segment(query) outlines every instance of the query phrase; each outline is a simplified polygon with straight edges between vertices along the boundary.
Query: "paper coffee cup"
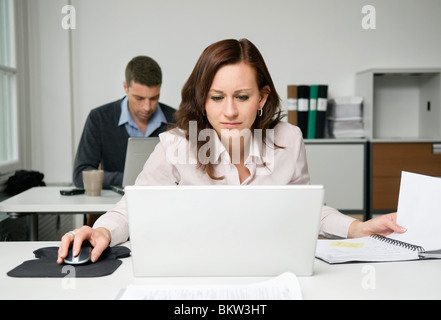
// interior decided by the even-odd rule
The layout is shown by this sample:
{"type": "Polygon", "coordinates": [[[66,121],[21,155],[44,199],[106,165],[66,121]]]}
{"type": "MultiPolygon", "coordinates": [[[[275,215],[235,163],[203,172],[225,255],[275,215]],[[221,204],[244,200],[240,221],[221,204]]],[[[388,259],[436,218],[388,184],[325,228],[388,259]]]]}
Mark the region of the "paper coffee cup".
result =
{"type": "Polygon", "coordinates": [[[104,171],[102,170],[86,170],[82,172],[83,178],[83,182],[86,196],[100,196],[101,194],[102,187],[104,178],[104,171]]]}

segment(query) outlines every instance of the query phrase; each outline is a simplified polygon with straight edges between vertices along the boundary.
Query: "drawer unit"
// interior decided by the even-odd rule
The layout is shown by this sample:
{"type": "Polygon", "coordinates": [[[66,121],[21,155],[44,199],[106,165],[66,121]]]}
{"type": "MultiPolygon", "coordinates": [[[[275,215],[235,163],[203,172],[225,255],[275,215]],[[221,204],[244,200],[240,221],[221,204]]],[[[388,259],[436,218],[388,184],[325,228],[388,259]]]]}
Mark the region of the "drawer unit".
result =
{"type": "Polygon", "coordinates": [[[404,142],[400,143],[394,142],[375,142],[371,144],[371,212],[391,212],[397,210],[401,176],[401,172],[406,171],[433,176],[441,176],[441,155],[438,151],[439,142],[404,142]]]}

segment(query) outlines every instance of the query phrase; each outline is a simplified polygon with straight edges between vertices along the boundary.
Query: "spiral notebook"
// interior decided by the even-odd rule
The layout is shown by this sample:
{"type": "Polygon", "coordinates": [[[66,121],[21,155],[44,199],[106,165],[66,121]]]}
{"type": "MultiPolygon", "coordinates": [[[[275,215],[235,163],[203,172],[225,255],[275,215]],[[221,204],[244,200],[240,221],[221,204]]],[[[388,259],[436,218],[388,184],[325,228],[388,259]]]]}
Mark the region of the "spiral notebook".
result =
{"type": "Polygon", "coordinates": [[[355,239],[333,240],[318,240],[316,252],[316,257],[330,263],[339,263],[357,261],[373,262],[388,261],[402,261],[435,258],[441,258],[441,235],[439,231],[441,227],[441,216],[439,212],[441,205],[441,178],[406,172],[402,172],[398,206],[397,223],[408,229],[404,234],[394,233],[387,237],[379,235],[355,239]]]}
{"type": "Polygon", "coordinates": [[[409,244],[405,242],[379,235],[374,235],[367,237],[354,239],[334,240],[318,240],[316,252],[316,257],[327,262],[332,264],[336,263],[355,262],[375,262],[398,261],[418,260],[419,259],[428,258],[431,252],[426,252],[423,247],[416,245],[409,244]]]}

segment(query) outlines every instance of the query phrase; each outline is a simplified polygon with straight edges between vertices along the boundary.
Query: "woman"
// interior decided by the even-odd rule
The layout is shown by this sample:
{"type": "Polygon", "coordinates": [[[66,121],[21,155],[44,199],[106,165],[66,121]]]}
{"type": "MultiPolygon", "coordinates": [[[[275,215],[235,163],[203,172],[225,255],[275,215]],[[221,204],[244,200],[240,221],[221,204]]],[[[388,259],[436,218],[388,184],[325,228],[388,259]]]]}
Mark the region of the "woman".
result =
{"type": "MultiPolygon", "coordinates": [[[[212,44],[204,50],[182,91],[182,101],[177,114],[177,123],[176,128],[160,135],[160,143],[150,157],[136,181],[136,185],[210,185],[214,184],[249,185],[258,184],[262,185],[309,184],[309,177],[305,149],[299,128],[281,121],[280,100],[264,61],[258,49],[247,39],[240,40],[225,40],[212,44]]],[[[114,209],[101,216],[92,228],[85,226],[63,236],[59,251],[58,263],[62,263],[72,242],[74,255],[78,254],[82,241],[87,240],[94,246],[91,259],[94,263],[105,249],[127,240],[129,235],[126,204],[124,196],[114,209]]],[[[382,216],[366,222],[361,222],[340,213],[335,209],[323,206],[319,233],[325,236],[350,237],[368,236],[373,233],[387,234],[406,231],[396,224],[396,213],[382,216]]]]}

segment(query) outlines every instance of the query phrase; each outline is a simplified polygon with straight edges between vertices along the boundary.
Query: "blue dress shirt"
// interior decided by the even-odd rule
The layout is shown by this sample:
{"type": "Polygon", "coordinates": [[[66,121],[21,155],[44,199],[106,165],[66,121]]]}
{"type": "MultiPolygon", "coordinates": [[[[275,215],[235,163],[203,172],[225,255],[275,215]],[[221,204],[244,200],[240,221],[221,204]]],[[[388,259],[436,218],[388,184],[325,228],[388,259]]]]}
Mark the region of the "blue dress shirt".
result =
{"type": "Polygon", "coordinates": [[[168,123],[166,118],[159,104],[149,120],[147,128],[145,134],[142,132],[133,119],[128,109],[128,97],[126,96],[121,103],[121,113],[118,125],[124,125],[130,137],[148,137],[156,130],[160,127],[162,123],[168,123]]]}

